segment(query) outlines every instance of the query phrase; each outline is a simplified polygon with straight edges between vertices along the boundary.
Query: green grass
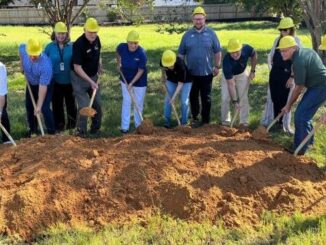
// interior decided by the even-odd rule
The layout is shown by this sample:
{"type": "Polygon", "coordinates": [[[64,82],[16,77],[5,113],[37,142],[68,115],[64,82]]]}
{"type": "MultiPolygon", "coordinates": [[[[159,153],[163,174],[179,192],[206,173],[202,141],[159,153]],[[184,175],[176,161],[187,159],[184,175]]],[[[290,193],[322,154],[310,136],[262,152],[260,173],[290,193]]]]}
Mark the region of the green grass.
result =
{"type": "MultiPolygon", "coordinates": [[[[82,226],[76,226],[72,227],[65,224],[58,224],[53,226],[43,233],[36,235],[31,244],[97,244],[202,244],[270,244],[293,244],[297,245],[320,244],[325,244],[326,240],[326,216],[316,217],[313,216],[305,217],[300,214],[296,214],[291,217],[281,217],[277,218],[271,213],[265,213],[262,218],[262,223],[254,227],[244,226],[237,229],[226,229],[219,221],[215,224],[189,222],[178,220],[165,216],[155,215],[141,221],[135,221],[122,226],[117,224],[110,224],[100,231],[96,231],[91,228],[82,226]]],[[[24,242],[18,237],[7,239],[0,236],[0,243],[10,243],[21,244],[24,242]]]]}
{"type": "MultiPolygon", "coordinates": [[[[273,214],[266,214],[262,219],[264,224],[256,229],[247,227],[239,230],[228,230],[217,224],[213,225],[208,223],[202,224],[190,223],[165,217],[158,216],[152,217],[144,223],[138,223],[122,226],[112,224],[99,232],[95,232],[87,228],[68,227],[62,224],[54,227],[42,235],[38,236],[35,242],[39,244],[128,244],[132,243],[137,244],[151,243],[160,244],[290,244],[323,244],[326,240],[326,217],[306,218],[300,215],[289,218],[276,219],[273,214]]],[[[102,27],[99,33],[103,48],[102,56],[104,67],[106,71],[102,79],[102,95],[104,116],[102,131],[100,137],[115,136],[119,135],[121,100],[121,92],[117,74],[115,70],[115,48],[119,43],[124,41],[128,32],[133,29],[137,29],[141,36],[141,45],[147,50],[149,75],[148,88],[145,103],[145,117],[153,121],[155,125],[163,125],[163,108],[164,90],[160,81],[159,59],[165,49],[177,50],[182,34],[162,34],[155,32],[157,25],[143,25],[138,27],[130,26],[102,27]]],[[[268,79],[267,55],[278,33],[275,23],[267,22],[243,22],[239,23],[209,23],[216,31],[224,48],[230,38],[237,37],[244,43],[248,43],[257,49],[259,57],[256,75],[249,92],[249,99],[251,107],[250,120],[250,125],[252,129],[258,126],[265,102],[268,79]]],[[[24,104],[24,77],[19,73],[18,56],[18,45],[31,37],[38,37],[45,46],[50,40],[44,32],[50,28],[9,26],[0,26],[0,60],[7,65],[9,76],[9,105],[8,109],[12,127],[12,134],[16,139],[27,136],[27,127],[24,104]]],[[[317,161],[318,165],[322,168],[326,168],[326,130],[324,126],[317,133],[314,147],[306,154],[317,161]]],[[[220,76],[214,79],[212,95],[212,123],[219,123],[220,111],[220,76]]],[[[273,139],[285,146],[292,144],[292,137],[284,135],[278,132],[273,132],[273,139]]],[[[306,29],[297,31],[305,47],[311,47],[311,41],[306,29]]],[[[82,32],[82,27],[73,27],[71,36],[74,41],[82,32]]],[[[0,238],[0,244],[10,242],[4,237],[0,238]]],[[[13,241],[20,242],[19,238],[13,241]]],[[[316,118],[322,113],[318,112],[316,118]]]]}
{"type": "MultiPolygon", "coordinates": [[[[104,116],[101,137],[120,135],[118,128],[120,124],[121,94],[118,76],[115,70],[115,48],[119,43],[124,41],[128,32],[133,29],[137,29],[140,33],[142,46],[147,50],[149,75],[147,95],[145,101],[145,117],[150,119],[158,126],[163,124],[163,106],[164,90],[160,81],[159,59],[165,49],[177,50],[182,34],[164,34],[156,32],[157,25],[144,25],[140,26],[126,26],[102,27],[99,33],[103,48],[102,56],[104,67],[106,71],[102,81],[102,91],[104,116]]],[[[223,47],[227,45],[229,39],[235,37],[239,38],[241,42],[251,44],[258,52],[258,63],[256,77],[250,89],[249,96],[251,108],[250,121],[250,127],[254,128],[258,126],[266,97],[266,91],[268,80],[268,70],[266,62],[267,56],[275,38],[280,33],[275,29],[276,23],[268,22],[238,22],[234,23],[208,23],[217,33],[223,47]]],[[[8,69],[9,77],[9,111],[12,127],[12,133],[15,139],[26,136],[27,126],[24,105],[24,76],[19,73],[18,58],[18,45],[31,37],[36,37],[45,45],[50,41],[46,32],[50,32],[50,27],[44,27],[0,26],[1,39],[0,46],[1,61],[5,63],[8,69]]],[[[321,167],[326,166],[326,145],[321,143],[326,141],[326,129],[322,128],[317,134],[316,143],[308,155],[316,160],[321,167]]],[[[220,76],[214,79],[212,95],[212,123],[218,123],[220,115],[220,76]]],[[[305,47],[312,47],[308,30],[304,29],[297,32],[305,47]]],[[[278,133],[273,135],[276,141],[285,146],[291,145],[292,138],[278,133]]],[[[82,27],[72,27],[71,37],[73,41],[83,32],[82,27]]]]}

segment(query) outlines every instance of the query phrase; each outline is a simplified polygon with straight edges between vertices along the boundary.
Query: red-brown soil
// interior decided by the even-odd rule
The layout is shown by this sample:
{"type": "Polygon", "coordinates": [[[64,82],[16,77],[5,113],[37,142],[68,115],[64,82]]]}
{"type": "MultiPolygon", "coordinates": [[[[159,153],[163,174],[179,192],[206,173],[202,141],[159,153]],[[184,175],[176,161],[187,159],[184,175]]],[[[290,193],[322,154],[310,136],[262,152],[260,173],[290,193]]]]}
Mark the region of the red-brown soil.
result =
{"type": "Polygon", "coordinates": [[[308,214],[326,214],[326,177],[313,161],[305,157],[295,157],[283,151],[281,147],[269,141],[257,141],[253,139],[250,132],[239,132],[233,129],[211,125],[192,130],[186,134],[177,130],[156,129],[151,135],[130,134],[117,138],[93,139],[83,139],[70,136],[48,136],[20,140],[17,147],[0,146],[0,234],[9,234],[17,233],[27,239],[54,223],[63,222],[68,224],[81,223],[99,228],[110,222],[127,222],[136,217],[140,219],[157,211],[182,219],[201,222],[209,220],[213,222],[222,219],[227,226],[238,226],[244,223],[251,225],[257,224],[262,213],[267,210],[282,214],[291,214],[296,211],[308,214]]]}

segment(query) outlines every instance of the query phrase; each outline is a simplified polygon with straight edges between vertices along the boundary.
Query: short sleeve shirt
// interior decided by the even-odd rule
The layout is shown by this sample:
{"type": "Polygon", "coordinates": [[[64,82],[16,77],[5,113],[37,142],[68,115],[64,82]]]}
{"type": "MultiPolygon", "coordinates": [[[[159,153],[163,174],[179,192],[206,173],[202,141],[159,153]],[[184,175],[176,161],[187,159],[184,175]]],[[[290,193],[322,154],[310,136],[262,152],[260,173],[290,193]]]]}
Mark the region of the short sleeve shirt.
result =
{"type": "MultiPolygon", "coordinates": [[[[121,59],[121,69],[124,76],[128,84],[133,79],[138,72],[138,68],[139,69],[145,70],[144,71],[142,75],[139,79],[139,80],[135,82],[133,86],[138,87],[142,87],[147,86],[147,70],[146,66],[147,62],[147,57],[145,51],[142,47],[139,46],[134,52],[129,51],[127,43],[120,43],[117,48],[116,50],[119,55],[120,55],[121,59]]],[[[123,81],[121,77],[121,81],[123,81]]]]}
{"type": "Polygon", "coordinates": [[[0,62],[0,96],[3,96],[7,94],[8,93],[7,84],[7,73],[6,68],[4,64],[0,62]]]}
{"type": "MultiPolygon", "coordinates": [[[[82,36],[81,36],[74,42],[73,47],[72,63],[77,65],[81,65],[82,68],[87,75],[91,77],[95,76],[98,72],[100,58],[101,44],[99,37],[96,38],[94,42],[90,43],[87,39],[84,33],[82,36]]],[[[73,70],[73,65],[72,68],[73,70]]]]}
{"type": "Polygon", "coordinates": [[[247,63],[249,58],[254,56],[255,52],[254,48],[249,45],[245,44],[244,44],[241,50],[241,55],[239,59],[238,60],[234,60],[229,53],[226,54],[223,60],[222,66],[223,68],[223,73],[225,77],[225,79],[229,80],[233,78],[233,75],[237,75],[243,73],[247,67],[247,63]]]}
{"type": "Polygon", "coordinates": [[[63,84],[68,84],[71,82],[70,77],[71,66],[72,54],[72,43],[70,42],[65,44],[62,50],[58,45],[56,41],[49,43],[46,47],[44,53],[51,59],[53,71],[53,79],[56,83],[63,84]],[[63,65],[63,70],[61,70],[61,62],[63,65]]]}
{"type": "Polygon", "coordinates": [[[19,52],[20,56],[21,56],[24,73],[28,81],[31,85],[49,85],[51,81],[52,77],[52,66],[51,61],[48,57],[48,56],[43,53],[41,53],[39,57],[36,61],[32,62],[30,58],[26,51],[26,45],[22,43],[19,47],[19,52]]]}
{"type": "MultiPolygon", "coordinates": [[[[181,82],[183,83],[187,83],[191,82],[188,70],[186,64],[185,66],[185,62],[179,57],[178,56],[174,65],[173,69],[169,69],[164,67],[168,81],[175,83],[181,82]]],[[[163,67],[161,63],[160,61],[160,66],[163,67]]]]}
{"type": "Polygon", "coordinates": [[[221,46],[216,34],[211,28],[206,27],[200,32],[196,31],[195,28],[190,29],[183,35],[178,51],[179,54],[185,56],[185,60],[188,68],[191,75],[200,76],[205,76],[209,75],[213,73],[214,59],[215,54],[221,51],[221,46]]]}
{"type": "Polygon", "coordinates": [[[305,48],[300,48],[294,52],[292,60],[293,62],[293,66],[294,78],[295,84],[305,86],[306,88],[319,87],[326,87],[326,69],[322,61],[319,56],[314,50],[305,48]]]}

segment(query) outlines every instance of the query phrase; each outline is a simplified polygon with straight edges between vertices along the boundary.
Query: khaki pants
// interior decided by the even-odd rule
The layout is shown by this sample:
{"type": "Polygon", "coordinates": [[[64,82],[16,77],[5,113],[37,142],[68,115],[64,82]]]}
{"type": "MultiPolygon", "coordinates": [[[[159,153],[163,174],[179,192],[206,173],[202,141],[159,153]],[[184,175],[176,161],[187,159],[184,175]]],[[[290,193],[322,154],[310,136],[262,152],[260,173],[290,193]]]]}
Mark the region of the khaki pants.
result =
{"type": "MultiPolygon", "coordinates": [[[[238,75],[234,75],[236,89],[239,100],[241,95],[242,97],[240,101],[240,124],[248,124],[249,122],[249,113],[248,90],[248,85],[247,87],[248,79],[248,74],[245,70],[244,72],[238,75]]],[[[230,103],[231,99],[229,91],[227,82],[223,74],[222,76],[221,87],[221,119],[222,125],[229,125],[231,121],[230,108],[230,103]]]]}

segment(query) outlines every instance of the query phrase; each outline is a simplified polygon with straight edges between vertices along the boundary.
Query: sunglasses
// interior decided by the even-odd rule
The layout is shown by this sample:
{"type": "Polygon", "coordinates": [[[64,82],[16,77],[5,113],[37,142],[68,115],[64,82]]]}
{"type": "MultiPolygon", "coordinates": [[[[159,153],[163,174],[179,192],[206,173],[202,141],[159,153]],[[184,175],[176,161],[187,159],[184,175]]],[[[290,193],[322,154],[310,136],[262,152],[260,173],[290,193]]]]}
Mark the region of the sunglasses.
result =
{"type": "Polygon", "coordinates": [[[286,32],[291,29],[279,29],[282,33],[282,31],[286,32]]]}

